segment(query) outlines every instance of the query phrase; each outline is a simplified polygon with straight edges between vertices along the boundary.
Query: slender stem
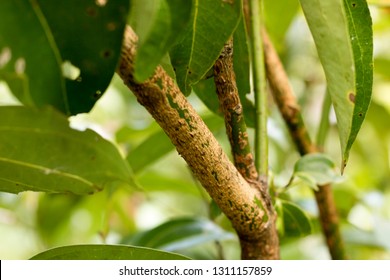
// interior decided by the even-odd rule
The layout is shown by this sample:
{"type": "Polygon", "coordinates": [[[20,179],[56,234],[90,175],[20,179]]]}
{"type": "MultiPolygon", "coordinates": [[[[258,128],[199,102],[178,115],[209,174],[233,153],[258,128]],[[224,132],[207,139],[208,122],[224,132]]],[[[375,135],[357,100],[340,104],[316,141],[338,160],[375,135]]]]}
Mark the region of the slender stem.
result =
{"type": "Polygon", "coordinates": [[[331,107],[331,98],[330,96],[327,92],[324,97],[322,112],[321,119],[317,135],[316,143],[318,148],[322,151],[325,144],[326,138],[329,128],[329,115],[331,107]]]}
{"type": "Polygon", "coordinates": [[[252,76],[255,99],[256,120],[255,123],[255,163],[256,167],[259,171],[260,177],[265,182],[267,182],[268,170],[268,146],[267,123],[267,110],[268,106],[266,90],[266,78],[264,62],[263,42],[261,37],[262,19],[262,4],[261,0],[249,0],[249,22],[250,26],[248,27],[250,42],[252,66],[252,76]]]}

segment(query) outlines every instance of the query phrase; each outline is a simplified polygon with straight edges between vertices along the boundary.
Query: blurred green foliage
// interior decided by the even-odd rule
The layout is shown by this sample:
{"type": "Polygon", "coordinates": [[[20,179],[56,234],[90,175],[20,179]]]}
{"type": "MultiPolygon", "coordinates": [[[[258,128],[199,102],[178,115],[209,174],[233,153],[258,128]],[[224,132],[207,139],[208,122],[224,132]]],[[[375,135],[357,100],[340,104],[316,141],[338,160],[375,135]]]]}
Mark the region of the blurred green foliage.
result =
{"type": "MultiPolygon", "coordinates": [[[[116,145],[124,155],[129,155],[129,162],[134,168],[136,180],[142,189],[118,188],[112,187],[91,196],[55,195],[28,192],[17,195],[0,193],[0,259],[25,259],[49,248],[65,245],[89,243],[143,245],[175,251],[196,259],[239,259],[239,244],[227,219],[215,209],[208,196],[191,174],[185,163],[176,152],[161,130],[123,84],[119,78],[115,76],[106,92],[90,113],[70,117],[72,127],[80,129],[91,128],[116,145]]],[[[349,164],[341,181],[334,185],[334,192],[348,253],[351,259],[390,259],[390,163],[390,94],[390,51],[388,47],[390,35],[389,6],[372,4],[370,8],[373,17],[375,58],[373,99],[365,121],[350,155],[349,164]]],[[[304,237],[286,234],[286,228],[281,225],[281,253],[283,259],[328,259],[329,255],[317,219],[317,210],[311,189],[306,184],[295,184],[286,189],[299,157],[275,105],[271,104],[269,125],[270,147],[270,165],[272,176],[272,189],[277,197],[299,206],[312,232],[305,229],[304,237]]],[[[268,19],[267,24],[273,39],[277,40],[277,46],[303,110],[305,120],[313,139],[317,132],[325,89],[324,77],[308,27],[295,1],[286,1],[286,10],[295,11],[289,22],[281,24],[268,19]]],[[[210,111],[194,94],[188,98],[199,113],[207,122],[226,152],[230,152],[222,118],[210,111]]],[[[324,150],[335,163],[340,163],[339,143],[334,115],[330,116],[330,129],[324,150]]],[[[17,104],[5,82],[0,82],[0,105],[17,104]]],[[[280,10],[269,3],[268,8],[269,18],[280,10]]]]}

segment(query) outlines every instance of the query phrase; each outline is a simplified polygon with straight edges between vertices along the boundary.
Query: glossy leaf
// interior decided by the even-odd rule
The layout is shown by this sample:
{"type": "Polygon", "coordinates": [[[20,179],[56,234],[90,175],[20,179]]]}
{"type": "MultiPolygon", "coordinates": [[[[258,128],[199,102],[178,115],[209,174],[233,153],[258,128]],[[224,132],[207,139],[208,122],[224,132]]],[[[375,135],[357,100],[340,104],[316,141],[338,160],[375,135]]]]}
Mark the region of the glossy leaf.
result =
{"type": "Polygon", "coordinates": [[[30,1],[20,0],[13,1],[0,1],[0,79],[5,80],[13,93],[22,103],[33,106],[41,106],[45,104],[50,104],[64,112],[69,112],[67,101],[64,78],[62,77],[61,66],[61,58],[55,42],[51,38],[49,29],[47,25],[40,15],[39,8],[31,5],[30,1]]]}
{"type": "Polygon", "coordinates": [[[302,178],[306,178],[309,182],[311,177],[314,183],[319,185],[323,185],[335,182],[340,180],[340,176],[337,174],[334,163],[329,157],[324,154],[307,154],[300,158],[296,163],[294,167],[294,176],[298,175],[302,178]]]}
{"type": "Polygon", "coordinates": [[[344,0],[331,0],[327,1],[313,0],[301,0],[301,4],[315,42],[319,56],[325,72],[328,90],[331,97],[337,118],[343,159],[342,168],[346,165],[350,149],[358,133],[368,107],[371,98],[372,78],[372,39],[371,18],[365,1],[347,1],[344,5],[344,0]]]}
{"type": "MultiPolygon", "coordinates": [[[[66,82],[67,95],[66,100],[68,106],[71,114],[75,114],[89,111],[104,92],[108,86],[115,72],[119,58],[122,45],[123,33],[125,26],[129,9],[130,0],[125,0],[107,1],[103,4],[98,1],[92,0],[74,0],[62,1],[36,0],[34,6],[38,4],[42,11],[44,18],[52,33],[47,35],[53,37],[58,47],[63,61],[69,61],[80,74],[73,77],[67,77],[66,82]]],[[[37,72],[41,68],[37,64],[37,72]]],[[[57,92],[49,92],[54,96],[57,92]]]]}
{"type": "Polygon", "coordinates": [[[177,82],[181,90],[186,94],[190,94],[192,86],[202,79],[212,66],[219,55],[225,43],[233,33],[241,17],[241,1],[209,0],[194,0],[194,6],[192,12],[191,19],[183,39],[175,46],[170,51],[172,63],[176,72],[177,82]]]}
{"type": "Polygon", "coordinates": [[[197,218],[180,218],[182,219],[171,220],[151,230],[141,233],[126,241],[127,242],[133,245],[150,247],[153,248],[157,248],[170,251],[181,250],[208,242],[213,241],[220,241],[234,238],[233,234],[224,230],[208,220],[197,218]]]}
{"type": "Polygon", "coordinates": [[[186,27],[191,17],[192,1],[172,0],[132,0],[132,10],[131,25],[139,37],[139,45],[135,60],[134,73],[136,79],[141,82],[145,80],[152,75],[157,65],[159,64],[170,48],[182,34],[186,27]]]}
{"type": "Polygon", "coordinates": [[[312,229],[310,220],[303,210],[296,205],[290,202],[283,200],[281,200],[283,214],[283,218],[284,232],[286,237],[302,237],[311,234],[312,229]]]}
{"type": "Polygon", "coordinates": [[[144,248],[131,246],[115,245],[74,245],[72,246],[60,247],[43,252],[31,258],[31,260],[190,260],[187,257],[177,254],[165,252],[148,248],[144,248]]]}
{"type": "Polygon", "coordinates": [[[122,158],[117,149],[110,143],[91,130],[79,131],[70,129],[67,119],[62,115],[51,109],[40,110],[23,107],[0,107],[0,168],[0,191],[15,193],[29,190],[56,193],[90,194],[100,190],[107,184],[115,181],[119,181],[129,184],[133,184],[132,173],[126,162],[122,158]]]}

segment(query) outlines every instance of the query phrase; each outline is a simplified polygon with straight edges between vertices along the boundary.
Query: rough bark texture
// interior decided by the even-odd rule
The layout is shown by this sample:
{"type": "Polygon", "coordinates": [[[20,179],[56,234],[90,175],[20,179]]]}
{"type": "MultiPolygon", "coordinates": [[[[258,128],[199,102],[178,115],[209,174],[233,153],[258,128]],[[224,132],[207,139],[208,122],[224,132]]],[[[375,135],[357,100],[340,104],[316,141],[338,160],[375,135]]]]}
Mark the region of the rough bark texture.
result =
{"type": "Polygon", "coordinates": [[[140,103],[146,108],[170,138],[179,153],[185,160],[196,177],[232,223],[240,239],[242,247],[242,259],[279,259],[278,239],[275,224],[275,218],[269,196],[247,183],[228,158],[217,141],[199,116],[173,81],[161,67],[157,68],[153,76],[148,80],[142,83],[135,82],[133,75],[133,68],[137,42],[137,37],[129,26],[125,32],[124,44],[122,50],[121,59],[117,72],[125,83],[135,95],[140,103]]]}
{"type": "Polygon", "coordinates": [[[225,45],[218,60],[214,63],[214,79],[220,106],[224,114],[226,130],[232,150],[235,166],[244,178],[249,182],[254,181],[258,181],[259,177],[256,168],[248,137],[247,129],[243,114],[243,110],[236,83],[236,78],[233,69],[233,41],[231,38],[225,45]]]}
{"type": "MultiPolygon", "coordinates": [[[[313,144],[311,140],[301,115],[300,109],[281,62],[265,30],[262,32],[265,54],[265,62],[267,70],[267,75],[274,98],[285,121],[289,129],[291,137],[296,145],[298,150],[301,155],[312,153],[320,152],[318,148],[313,144]]],[[[332,259],[347,259],[339,226],[339,221],[331,187],[331,185],[319,186],[319,190],[314,192],[319,211],[321,224],[329,251],[331,255],[332,259]]]]}

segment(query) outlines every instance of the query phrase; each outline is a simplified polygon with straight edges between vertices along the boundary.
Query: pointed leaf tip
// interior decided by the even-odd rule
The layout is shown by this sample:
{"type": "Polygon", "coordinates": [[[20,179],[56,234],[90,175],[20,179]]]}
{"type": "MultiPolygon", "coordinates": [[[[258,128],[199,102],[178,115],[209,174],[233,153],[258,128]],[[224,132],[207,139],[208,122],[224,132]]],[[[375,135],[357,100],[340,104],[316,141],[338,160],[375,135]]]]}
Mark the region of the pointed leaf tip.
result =
{"type": "Polygon", "coordinates": [[[327,81],[328,90],[332,100],[336,114],[342,153],[342,164],[341,168],[343,173],[349,157],[349,153],[364,120],[371,99],[373,75],[373,49],[372,22],[366,0],[330,0],[326,1],[314,0],[300,0],[302,8],[314,39],[320,60],[324,69],[327,81]]]}

